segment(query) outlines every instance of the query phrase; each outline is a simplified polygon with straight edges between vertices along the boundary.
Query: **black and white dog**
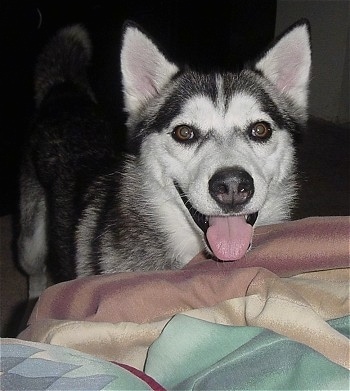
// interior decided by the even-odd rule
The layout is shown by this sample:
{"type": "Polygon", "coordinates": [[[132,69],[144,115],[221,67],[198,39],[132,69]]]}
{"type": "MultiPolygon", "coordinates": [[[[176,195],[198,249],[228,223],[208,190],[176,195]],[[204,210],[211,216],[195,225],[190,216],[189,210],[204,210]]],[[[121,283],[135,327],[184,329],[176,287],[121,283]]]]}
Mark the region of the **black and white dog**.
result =
{"type": "Polygon", "coordinates": [[[253,225],[264,225],[288,219],[295,195],[295,151],[292,137],[306,123],[308,87],[311,60],[309,28],[307,21],[301,20],[292,26],[254,62],[238,73],[200,73],[180,68],[166,58],[151,39],[133,23],[127,23],[124,28],[121,55],[121,66],[128,134],[128,152],[122,162],[116,160],[112,130],[99,114],[99,109],[87,80],[87,69],[91,55],[90,41],[84,28],[77,25],[60,30],[48,44],[39,58],[35,78],[37,118],[23,164],[21,178],[21,232],[19,240],[20,261],[23,267],[32,277],[32,297],[44,286],[43,274],[47,260],[57,281],[88,275],[125,271],[181,268],[203,249],[218,260],[237,260],[244,256],[252,241],[253,225]]]}

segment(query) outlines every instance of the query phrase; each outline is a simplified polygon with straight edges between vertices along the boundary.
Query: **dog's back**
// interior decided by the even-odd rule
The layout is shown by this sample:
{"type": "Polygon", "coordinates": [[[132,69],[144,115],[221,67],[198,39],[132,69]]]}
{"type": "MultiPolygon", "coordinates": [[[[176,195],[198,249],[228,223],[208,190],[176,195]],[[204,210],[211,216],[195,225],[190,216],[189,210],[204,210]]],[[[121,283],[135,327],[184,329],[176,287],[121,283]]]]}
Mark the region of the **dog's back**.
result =
{"type": "Polygon", "coordinates": [[[43,274],[46,257],[57,281],[76,278],[75,267],[73,263],[75,227],[84,204],[81,194],[87,193],[92,178],[104,173],[105,167],[112,167],[115,159],[113,133],[96,103],[87,80],[87,69],[90,59],[90,42],[86,31],[79,26],[72,26],[60,31],[44,49],[38,61],[35,77],[35,99],[38,111],[28,147],[23,162],[21,176],[21,231],[19,241],[19,251],[20,263],[28,274],[43,274]],[[60,255],[60,267],[55,261],[58,255],[58,251],[60,255]]]}

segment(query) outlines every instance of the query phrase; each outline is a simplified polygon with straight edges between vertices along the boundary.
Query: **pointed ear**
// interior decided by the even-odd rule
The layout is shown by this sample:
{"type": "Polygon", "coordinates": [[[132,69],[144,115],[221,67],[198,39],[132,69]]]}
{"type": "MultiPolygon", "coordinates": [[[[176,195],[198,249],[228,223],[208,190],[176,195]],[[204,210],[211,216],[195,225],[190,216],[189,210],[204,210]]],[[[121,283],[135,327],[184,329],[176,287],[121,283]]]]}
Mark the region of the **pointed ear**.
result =
{"type": "Polygon", "coordinates": [[[129,22],[125,27],[124,31],[121,54],[121,67],[124,97],[124,103],[126,111],[130,114],[135,112],[149,99],[157,95],[162,88],[179,69],[174,64],[168,61],[153,42],[134,24],[129,22]]]}
{"type": "Polygon", "coordinates": [[[307,108],[308,88],[310,74],[311,62],[310,30],[308,21],[304,19],[298,22],[289,28],[263,56],[259,59],[255,65],[256,69],[260,71],[276,86],[278,90],[285,94],[295,102],[300,108],[307,108]]]}

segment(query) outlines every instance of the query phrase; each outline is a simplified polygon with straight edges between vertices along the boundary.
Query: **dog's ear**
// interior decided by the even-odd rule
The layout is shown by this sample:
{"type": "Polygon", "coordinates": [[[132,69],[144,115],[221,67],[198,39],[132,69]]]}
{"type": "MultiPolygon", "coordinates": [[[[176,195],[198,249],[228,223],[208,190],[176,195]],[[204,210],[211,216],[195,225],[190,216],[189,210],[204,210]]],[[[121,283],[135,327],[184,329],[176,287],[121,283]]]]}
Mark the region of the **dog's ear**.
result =
{"type": "Polygon", "coordinates": [[[148,99],[157,95],[162,87],[165,85],[178,70],[177,66],[167,60],[158,48],[146,34],[142,32],[138,26],[131,22],[127,22],[124,29],[121,53],[121,67],[124,97],[125,110],[130,114],[135,113],[148,99]]]}
{"type": "Polygon", "coordinates": [[[275,41],[275,42],[255,64],[255,68],[260,71],[276,86],[278,90],[287,95],[295,103],[301,108],[306,108],[307,104],[309,77],[310,79],[311,57],[310,30],[308,20],[302,19],[293,25],[275,41]]]}

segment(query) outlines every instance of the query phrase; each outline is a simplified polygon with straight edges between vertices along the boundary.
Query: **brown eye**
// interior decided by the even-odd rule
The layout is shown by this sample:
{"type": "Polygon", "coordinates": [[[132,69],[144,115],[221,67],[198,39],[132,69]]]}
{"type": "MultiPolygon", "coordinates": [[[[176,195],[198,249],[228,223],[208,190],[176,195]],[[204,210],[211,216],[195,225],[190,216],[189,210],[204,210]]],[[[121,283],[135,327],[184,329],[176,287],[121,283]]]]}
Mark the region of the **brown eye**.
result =
{"type": "Polygon", "coordinates": [[[269,139],[271,136],[272,132],[271,128],[269,124],[265,122],[259,122],[255,124],[254,124],[251,130],[250,134],[252,139],[259,141],[259,140],[263,141],[269,139]]]}
{"type": "Polygon", "coordinates": [[[175,140],[179,142],[187,142],[192,140],[195,138],[195,134],[193,130],[189,126],[185,125],[179,125],[173,130],[172,135],[175,140]]]}

